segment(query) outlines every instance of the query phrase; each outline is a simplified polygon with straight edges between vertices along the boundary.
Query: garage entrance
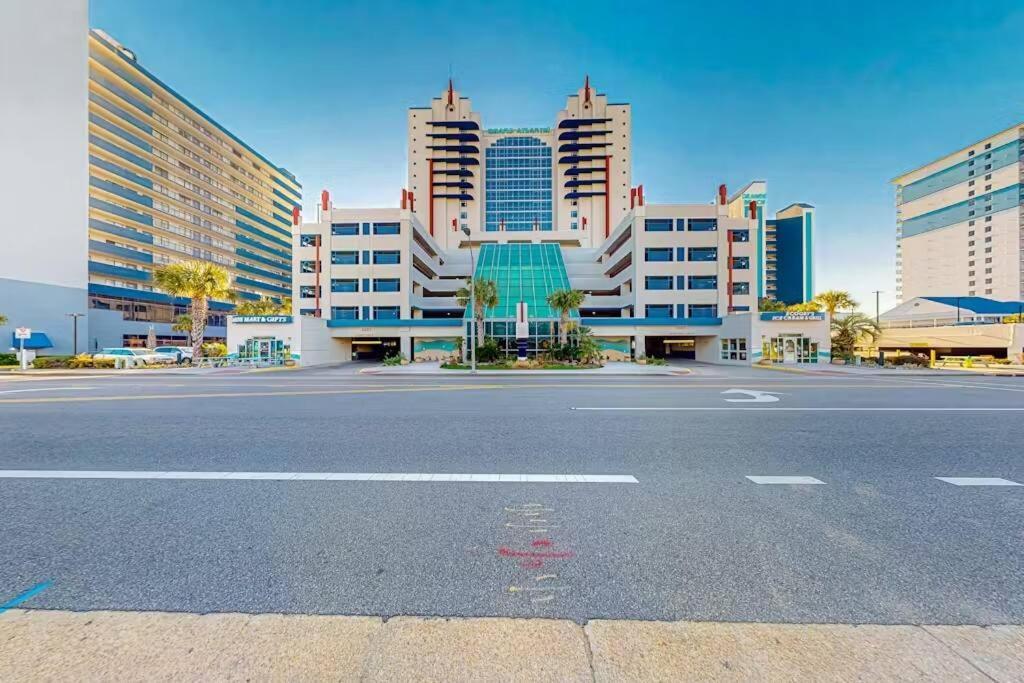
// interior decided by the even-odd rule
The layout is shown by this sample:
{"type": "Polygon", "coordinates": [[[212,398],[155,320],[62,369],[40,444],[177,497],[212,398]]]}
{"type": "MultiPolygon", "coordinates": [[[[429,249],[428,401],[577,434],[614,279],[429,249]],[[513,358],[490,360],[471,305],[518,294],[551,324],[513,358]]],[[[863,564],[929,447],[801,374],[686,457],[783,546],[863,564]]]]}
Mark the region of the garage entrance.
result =
{"type": "Polygon", "coordinates": [[[691,359],[695,359],[695,337],[654,337],[648,336],[645,340],[645,353],[647,357],[691,359]]]}
{"type": "Polygon", "coordinates": [[[352,339],[352,356],[353,360],[360,360],[381,361],[387,356],[399,353],[399,338],[355,339],[352,339]]]}

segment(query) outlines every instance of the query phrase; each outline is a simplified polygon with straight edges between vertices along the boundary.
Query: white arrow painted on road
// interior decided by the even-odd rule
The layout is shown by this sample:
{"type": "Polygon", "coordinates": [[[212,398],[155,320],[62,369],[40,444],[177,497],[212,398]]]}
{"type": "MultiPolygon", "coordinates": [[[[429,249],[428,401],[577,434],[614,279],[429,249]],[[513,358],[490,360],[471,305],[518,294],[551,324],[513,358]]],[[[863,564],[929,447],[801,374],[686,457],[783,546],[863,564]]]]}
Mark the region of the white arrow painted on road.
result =
{"type": "Polygon", "coordinates": [[[760,391],[756,390],[730,389],[722,392],[722,394],[743,394],[748,396],[748,398],[726,398],[725,401],[730,402],[776,402],[780,399],[771,392],[760,391]]]}

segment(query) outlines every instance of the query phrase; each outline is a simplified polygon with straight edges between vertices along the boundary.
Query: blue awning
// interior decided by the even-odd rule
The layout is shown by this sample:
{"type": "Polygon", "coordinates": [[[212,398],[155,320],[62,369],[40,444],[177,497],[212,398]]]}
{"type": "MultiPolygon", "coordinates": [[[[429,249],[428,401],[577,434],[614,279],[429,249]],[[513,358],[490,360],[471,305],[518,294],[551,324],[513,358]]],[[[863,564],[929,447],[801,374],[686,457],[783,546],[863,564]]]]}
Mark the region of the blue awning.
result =
{"type": "MultiPolygon", "coordinates": [[[[42,332],[32,332],[30,338],[24,340],[24,348],[28,350],[36,350],[52,348],[53,345],[46,334],[42,332]]],[[[12,346],[18,350],[21,346],[22,340],[15,338],[15,333],[12,331],[12,346]]]]}

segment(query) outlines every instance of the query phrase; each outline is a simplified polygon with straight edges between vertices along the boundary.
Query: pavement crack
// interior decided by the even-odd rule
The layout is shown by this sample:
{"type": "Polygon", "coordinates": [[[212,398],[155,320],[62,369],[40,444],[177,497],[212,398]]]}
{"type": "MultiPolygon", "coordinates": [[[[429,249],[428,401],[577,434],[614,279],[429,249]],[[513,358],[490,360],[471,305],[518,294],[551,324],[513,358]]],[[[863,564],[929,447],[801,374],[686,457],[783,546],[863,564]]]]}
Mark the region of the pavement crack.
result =
{"type": "Polygon", "coordinates": [[[936,635],[925,625],[919,625],[918,627],[922,630],[943,647],[957,657],[966,663],[984,677],[989,680],[995,682],[997,680],[978,667],[975,663],[963,655],[936,635]]]}

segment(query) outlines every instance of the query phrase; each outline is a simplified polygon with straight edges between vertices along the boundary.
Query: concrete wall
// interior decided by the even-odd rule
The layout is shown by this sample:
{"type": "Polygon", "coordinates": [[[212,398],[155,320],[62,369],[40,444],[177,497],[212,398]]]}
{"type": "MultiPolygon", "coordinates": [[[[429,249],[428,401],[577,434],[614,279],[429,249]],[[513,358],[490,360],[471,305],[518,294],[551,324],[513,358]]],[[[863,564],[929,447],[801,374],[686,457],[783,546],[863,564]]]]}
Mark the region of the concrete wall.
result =
{"type": "Polygon", "coordinates": [[[352,344],[351,339],[334,338],[326,324],[326,320],[305,316],[298,316],[296,320],[299,327],[299,334],[301,341],[300,358],[299,365],[306,366],[352,361],[352,344]]]}
{"type": "MultiPolygon", "coordinates": [[[[0,2],[0,155],[0,203],[4,208],[0,259],[0,312],[9,318],[9,326],[0,327],[0,347],[7,348],[13,326],[28,326],[48,334],[56,347],[43,353],[63,354],[72,352],[71,322],[64,314],[72,312],[88,313],[86,296],[88,233],[87,61],[88,15],[86,0],[0,2]]],[[[80,341],[85,339],[86,318],[80,318],[80,341]]]]}

